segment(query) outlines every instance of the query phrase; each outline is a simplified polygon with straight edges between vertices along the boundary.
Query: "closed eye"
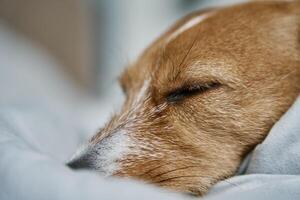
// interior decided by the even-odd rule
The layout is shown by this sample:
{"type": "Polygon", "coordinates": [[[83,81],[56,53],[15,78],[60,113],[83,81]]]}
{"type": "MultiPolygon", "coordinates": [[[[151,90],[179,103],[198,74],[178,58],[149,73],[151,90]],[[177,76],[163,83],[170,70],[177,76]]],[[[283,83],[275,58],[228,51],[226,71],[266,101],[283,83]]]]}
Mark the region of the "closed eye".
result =
{"type": "Polygon", "coordinates": [[[191,97],[197,95],[202,94],[209,91],[210,90],[215,89],[221,86],[221,84],[217,82],[211,82],[213,83],[199,84],[201,85],[186,86],[182,87],[171,92],[166,96],[167,101],[171,103],[174,103],[179,102],[189,97],[191,97]]]}

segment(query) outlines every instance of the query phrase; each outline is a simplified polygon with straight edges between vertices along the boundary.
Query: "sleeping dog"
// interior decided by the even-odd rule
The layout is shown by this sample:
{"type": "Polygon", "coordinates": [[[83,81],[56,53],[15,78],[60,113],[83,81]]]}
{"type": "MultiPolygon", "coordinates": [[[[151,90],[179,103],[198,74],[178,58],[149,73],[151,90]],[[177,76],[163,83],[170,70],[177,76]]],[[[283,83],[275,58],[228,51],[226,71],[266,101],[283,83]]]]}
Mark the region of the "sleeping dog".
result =
{"type": "Polygon", "coordinates": [[[126,69],[120,78],[120,83],[126,96],[126,100],[120,112],[114,115],[109,123],[76,153],[68,165],[73,168],[89,168],[110,176],[130,177],[160,186],[198,195],[202,195],[215,183],[234,175],[245,155],[264,139],[272,126],[292,104],[300,92],[300,3],[297,1],[252,2],[223,8],[210,9],[190,14],[179,21],[152,44],[139,58],[126,69]]]}

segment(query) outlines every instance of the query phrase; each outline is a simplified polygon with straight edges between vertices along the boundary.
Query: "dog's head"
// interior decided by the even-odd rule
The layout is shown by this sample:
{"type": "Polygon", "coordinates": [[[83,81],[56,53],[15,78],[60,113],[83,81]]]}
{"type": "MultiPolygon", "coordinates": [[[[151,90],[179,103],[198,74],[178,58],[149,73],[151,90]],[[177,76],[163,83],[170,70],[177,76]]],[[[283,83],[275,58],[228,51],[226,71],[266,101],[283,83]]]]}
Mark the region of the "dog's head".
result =
{"type": "Polygon", "coordinates": [[[109,175],[131,177],[180,191],[202,194],[213,184],[234,174],[244,156],[256,145],[262,141],[272,126],[288,108],[300,93],[300,6],[296,3],[269,2],[271,3],[250,3],[237,6],[194,13],[182,19],[145,51],[142,56],[125,71],[119,80],[126,95],[126,101],[122,108],[100,132],[95,135],[69,165],[75,168],[91,168],[109,175]]]}

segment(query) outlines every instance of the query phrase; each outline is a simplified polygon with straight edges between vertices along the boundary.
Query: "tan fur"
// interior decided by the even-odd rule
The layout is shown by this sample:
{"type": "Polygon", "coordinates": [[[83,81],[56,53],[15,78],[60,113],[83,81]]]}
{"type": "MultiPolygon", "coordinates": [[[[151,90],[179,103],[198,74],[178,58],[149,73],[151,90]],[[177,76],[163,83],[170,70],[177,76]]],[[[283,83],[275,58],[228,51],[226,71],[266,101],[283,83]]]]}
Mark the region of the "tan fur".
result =
{"type": "Polygon", "coordinates": [[[134,64],[125,70],[121,78],[121,84],[126,93],[127,99],[120,113],[115,115],[105,128],[91,139],[91,143],[96,144],[117,131],[123,129],[127,131],[132,141],[130,152],[117,161],[121,167],[113,175],[125,177],[131,177],[164,187],[200,195],[205,193],[213,184],[234,175],[245,155],[264,139],[272,126],[291,105],[300,92],[300,7],[297,2],[253,2],[226,8],[215,9],[214,14],[202,22],[181,34],[169,43],[165,42],[170,35],[187,21],[202,12],[193,13],[181,20],[149,47],[134,64]],[[223,85],[198,95],[194,95],[176,103],[171,103],[166,100],[167,94],[185,85],[201,85],[215,80],[223,85]],[[149,81],[149,86],[142,99],[136,104],[135,100],[146,79],[149,81]]]}

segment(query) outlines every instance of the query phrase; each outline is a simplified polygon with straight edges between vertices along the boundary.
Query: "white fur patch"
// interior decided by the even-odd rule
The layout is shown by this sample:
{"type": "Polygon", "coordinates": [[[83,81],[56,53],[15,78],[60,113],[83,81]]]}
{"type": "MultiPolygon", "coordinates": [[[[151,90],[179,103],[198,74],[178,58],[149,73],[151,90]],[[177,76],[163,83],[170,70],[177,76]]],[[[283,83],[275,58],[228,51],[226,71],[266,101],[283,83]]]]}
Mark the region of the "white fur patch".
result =
{"type": "Polygon", "coordinates": [[[136,99],[134,104],[139,104],[143,101],[142,100],[146,98],[146,93],[148,90],[150,84],[150,80],[145,80],[142,87],[136,97],[136,99]]]}
{"type": "Polygon", "coordinates": [[[116,132],[105,138],[100,142],[98,143],[93,147],[92,147],[95,152],[95,158],[94,163],[96,167],[99,171],[104,173],[106,175],[111,175],[115,172],[120,169],[118,164],[118,160],[122,159],[126,155],[129,153],[130,148],[130,138],[124,130],[123,130],[116,132]]]}
{"type": "Polygon", "coordinates": [[[73,161],[71,160],[76,160],[78,158],[82,155],[85,154],[86,150],[87,152],[87,146],[88,145],[84,144],[82,145],[81,145],[71,157],[68,161],[69,162],[73,161]]]}
{"type": "Polygon", "coordinates": [[[129,123],[126,123],[126,127],[131,125],[130,124],[131,123],[134,122],[137,117],[136,115],[138,111],[142,107],[144,102],[146,101],[147,97],[147,92],[149,88],[150,82],[150,80],[145,80],[143,84],[131,106],[131,110],[130,108],[126,113],[125,111],[121,117],[120,117],[123,121],[125,116],[127,119],[126,121],[130,123],[128,124],[129,123]]]}
{"type": "Polygon", "coordinates": [[[191,19],[180,27],[173,33],[168,37],[167,42],[168,43],[175,39],[177,37],[184,32],[188,30],[198,24],[202,22],[213,14],[213,12],[209,12],[211,13],[206,13],[202,15],[197,16],[191,19]]]}
{"type": "Polygon", "coordinates": [[[119,160],[129,153],[129,148],[131,143],[128,134],[123,129],[119,131],[111,134],[107,137],[104,138],[99,142],[95,144],[89,143],[81,146],[72,157],[69,161],[76,160],[83,158],[88,159],[91,167],[106,176],[114,175],[112,174],[120,169],[118,163],[119,160]]]}
{"type": "Polygon", "coordinates": [[[138,112],[142,107],[147,98],[147,92],[149,89],[150,84],[150,80],[145,80],[134,101],[132,105],[130,110],[126,113],[125,112],[123,117],[127,117],[126,118],[125,126],[120,130],[111,134],[107,137],[102,140],[93,147],[97,151],[96,163],[95,163],[100,172],[103,171],[107,175],[111,175],[116,171],[120,170],[119,162],[118,161],[125,158],[127,154],[134,153],[140,155],[135,151],[139,151],[138,145],[131,136],[129,131],[131,126],[132,126],[137,122],[138,118],[138,112]]]}

